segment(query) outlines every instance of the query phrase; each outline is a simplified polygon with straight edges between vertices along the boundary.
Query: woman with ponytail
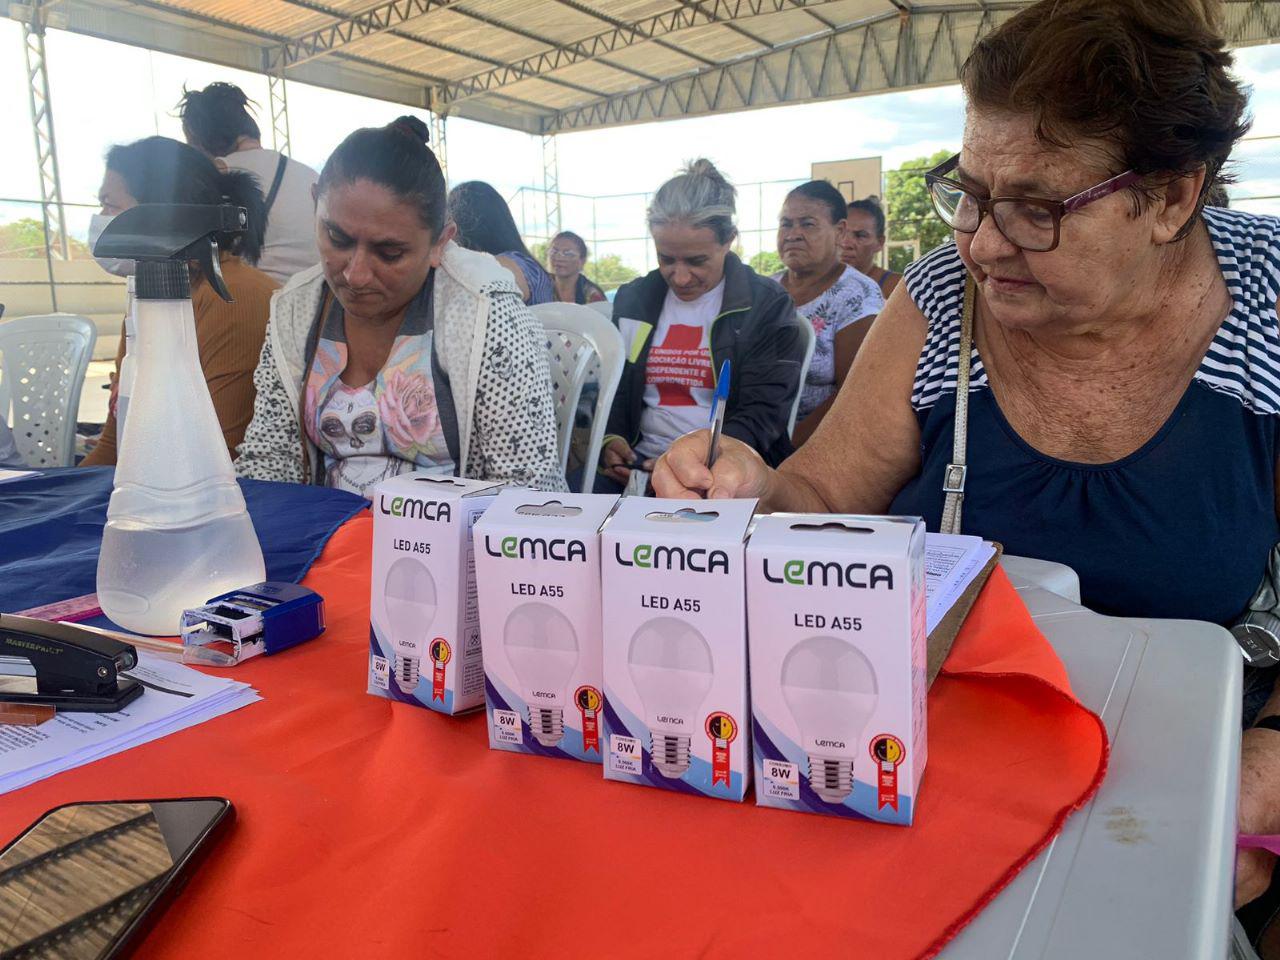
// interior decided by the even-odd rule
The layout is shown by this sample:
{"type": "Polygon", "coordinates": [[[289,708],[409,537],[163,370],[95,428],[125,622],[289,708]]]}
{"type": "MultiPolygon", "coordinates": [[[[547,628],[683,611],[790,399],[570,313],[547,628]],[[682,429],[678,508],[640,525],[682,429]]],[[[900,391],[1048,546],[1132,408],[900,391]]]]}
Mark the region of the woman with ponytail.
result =
{"type": "Polygon", "coordinates": [[[321,264],[293,277],[273,301],[270,322],[255,377],[257,402],[236,466],[244,477],[335,486],[371,497],[377,482],[410,471],[508,482],[550,490],[566,489],[559,462],[544,332],[525,304],[512,275],[490,255],[465,250],[454,242],[456,226],[447,220],[444,178],[420,119],[404,117],[385,127],[355,130],[327,160],[316,188],[316,235],[321,264]]]}
{"type": "MultiPolygon", "coordinates": [[[[254,404],[253,372],[263,342],[271,295],[279,284],[254,267],[262,251],[265,224],[263,196],[254,177],[242,171],[223,171],[198,150],[172,139],[157,136],[109,149],[99,197],[102,208],[90,225],[90,246],[114,216],[141,203],[215,204],[231,202],[247,210],[247,228],[241,233],[217,235],[223,277],[235,301],[228,304],[215,292],[194,263],[190,266],[198,356],[228,448],[233,456],[249,422],[254,404]]],[[[97,445],[84,461],[83,465],[110,465],[116,463],[117,429],[113,387],[111,410],[97,445]]],[[[104,261],[101,266],[117,275],[133,273],[133,261],[104,261]]],[[[124,354],[125,342],[123,329],[117,354],[117,371],[124,354]]]]}
{"type": "Polygon", "coordinates": [[[215,81],[202,90],[185,91],[177,106],[186,142],[214,160],[220,168],[245,171],[256,177],[266,202],[265,237],[257,267],[282,284],[297,272],[315,265],[319,260],[314,234],[314,205],[311,192],[319,176],[313,169],[274,150],[262,147],[260,130],[249,109],[250,100],[237,85],[215,81]]]}

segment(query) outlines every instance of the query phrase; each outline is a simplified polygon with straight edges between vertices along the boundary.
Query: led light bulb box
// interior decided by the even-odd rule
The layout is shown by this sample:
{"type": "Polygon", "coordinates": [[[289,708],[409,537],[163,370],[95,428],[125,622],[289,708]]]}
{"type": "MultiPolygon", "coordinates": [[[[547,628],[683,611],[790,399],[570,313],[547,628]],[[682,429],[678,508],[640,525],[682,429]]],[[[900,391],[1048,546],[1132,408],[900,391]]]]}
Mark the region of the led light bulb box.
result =
{"type": "Polygon", "coordinates": [[[755,500],[691,501],[631,497],[623,499],[602,532],[604,727],[604,776],[610,779],[735,801],[743,800],[751,777],[745,599],[745,540],[756,506],[755,500]]]}
{"type": "Polygon", "coordinates": [[[909,826],[926,760],[927,635],[923,521],[917,518],[777,514],[757,519],[747,547],[747,587],[753,724],[752,735],[758,805],[909,826]]]}
{"type": "Polygon", "coordinates": [[[503,490],[475,527],[476,569],[479,593],[489,744],[493,749],[601,763],[601,715],[604,700],[601,661],[600,528],[620,499],[612,495],[546,493],[520,489],[503,490]]]}
{"type": "Polygon", "coordinates": [[[473,526],[503,486],[485,481],[417,474],[404,474],[385,480],[376,487],[371,501],[374,519],[371,588],[368,693],[452,715],[484,705],[484,681],[473,545],[473,526]]]}

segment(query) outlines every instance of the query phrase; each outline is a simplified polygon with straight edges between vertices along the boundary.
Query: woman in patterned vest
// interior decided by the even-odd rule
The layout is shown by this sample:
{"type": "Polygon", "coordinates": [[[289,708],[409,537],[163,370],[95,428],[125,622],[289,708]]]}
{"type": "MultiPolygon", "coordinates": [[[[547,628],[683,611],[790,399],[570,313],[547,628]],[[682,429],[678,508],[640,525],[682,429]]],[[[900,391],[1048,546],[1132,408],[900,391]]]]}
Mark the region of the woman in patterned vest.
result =
{"type": "Polygon", "coordinates": [[[364,128],[349,135],[327,161],[316,186],[318,266],[297,275],[274,297],[266,338],[254,379],[257,391],[254,415],[239,450],[236,470],[245,477],[330,485],[369,496],[380,479],[410,471],[505,481],[552,491],[566,488],[556,455],[556,430],[543,330],[524,304],[511,275],[490,256],[461,249],[453,241],[454,225],[446,222],[444,180],[421,121],[406,116],[384,128],[364,128]]]}

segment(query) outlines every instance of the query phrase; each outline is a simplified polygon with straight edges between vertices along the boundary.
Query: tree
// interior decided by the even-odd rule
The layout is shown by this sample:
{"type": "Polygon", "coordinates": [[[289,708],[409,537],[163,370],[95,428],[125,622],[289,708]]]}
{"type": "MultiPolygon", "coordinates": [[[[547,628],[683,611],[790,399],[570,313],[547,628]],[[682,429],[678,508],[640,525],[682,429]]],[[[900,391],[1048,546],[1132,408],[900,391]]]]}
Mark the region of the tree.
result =
{"type": "MultiPolygon", "coordinates": [[[[7,224],[0,225],[0,255],[7,259],[44,259],[46,255],[44,226],[41,222],[31,218],[24,218],[7,224]]],[[[92,256],[86,244],[71,237],[68,242],[68,251],[71,257],[77,259],[88,258],[92,256]]]]}
{"type": "Polygon", "coordinates": [[[528,246],[531,255],[537,262],[545,268],[548,262],[547,256],[549,244],[545,241],[541,241],[528,246]]]}
{"type": "Polygon", "coordinates": [[[911,161],[886,174],[886,215],[888,220],[889,260],[890,270],[901,271],[908,264],[950,239],[953,233],[937,216],[933,210],[924,178],[924,173],[954,156],[954,150],[944,149],[930,156],[911,161]],[[892,244],[910,244],[910,246],[892,246],[892,244]]]}
{"type": "Polygon", "coordinates": [[[610,254],[587,262],[584,270],[584,274],[603,289],[608,290],[613,289],[639,276],[639,272],[631,267],[623,263],[620,256],[616,254],[610,254]]]}
{"type": "Polygon", "coordinates": [[[783,265],[779,255],[775,250],[762,250],[751,258],[749,264],[754,271],[763,276],[772,276],[783,269],[783,265]]]}

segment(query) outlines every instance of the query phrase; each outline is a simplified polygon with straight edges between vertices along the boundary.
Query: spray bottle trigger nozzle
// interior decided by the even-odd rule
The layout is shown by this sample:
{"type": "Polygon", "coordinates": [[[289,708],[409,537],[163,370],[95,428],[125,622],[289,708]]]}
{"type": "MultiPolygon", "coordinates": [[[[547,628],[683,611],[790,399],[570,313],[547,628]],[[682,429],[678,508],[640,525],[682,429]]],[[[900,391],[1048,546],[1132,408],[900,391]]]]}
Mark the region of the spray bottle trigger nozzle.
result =
{"type": "Polygon", "coordinates": [[[211,236],[206,238],[207,242],[201,242],[198,258],[202,271],[215,291],[225,302],[233,303],[234,299],[226,285],[220,269],[220,261],[219,248],[215,237],[211,236]]]}

